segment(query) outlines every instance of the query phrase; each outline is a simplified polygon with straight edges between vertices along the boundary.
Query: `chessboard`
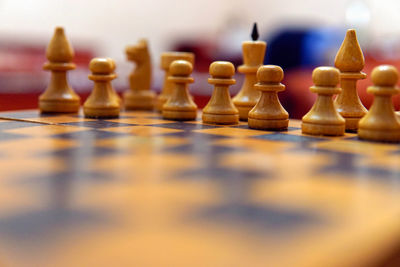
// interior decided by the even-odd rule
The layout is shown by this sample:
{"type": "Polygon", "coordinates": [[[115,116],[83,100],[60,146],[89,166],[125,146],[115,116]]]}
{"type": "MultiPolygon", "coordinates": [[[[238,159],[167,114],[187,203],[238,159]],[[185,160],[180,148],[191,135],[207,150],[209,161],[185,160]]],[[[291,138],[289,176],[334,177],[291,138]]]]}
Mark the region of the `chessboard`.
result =
{"type": "Polygon", "coordinates": [[[87,119],[82,114],[68,115],[40,115],[37,110],[0,113],[0,266],[278,266],[316,267],[385,266],[399,266],[400,236],[400,145],[360,141],[356,135],[347,133],[341,137],[316,137],[301,134],[300,121],[291,120],[287,131],[275,132],[249,129],[246,123],[233,126],[219,126],[203,124],[201,120],[185,122],[163,120],[159,113],[138,111],[122,112],[117,119],[87,119]]]}

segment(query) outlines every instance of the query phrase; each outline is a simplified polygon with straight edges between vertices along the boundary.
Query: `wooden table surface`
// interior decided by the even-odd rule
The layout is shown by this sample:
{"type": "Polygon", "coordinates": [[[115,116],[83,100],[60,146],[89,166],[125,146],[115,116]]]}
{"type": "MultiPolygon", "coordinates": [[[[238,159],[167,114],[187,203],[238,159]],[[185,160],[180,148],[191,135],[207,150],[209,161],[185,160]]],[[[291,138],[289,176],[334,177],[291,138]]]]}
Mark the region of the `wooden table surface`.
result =
{"type": "Polygon", "coordinates": [[[400,247],[400,146],[396,144],[375,143],[358,140],[354,133],[335,138],[305,136],[301,134],[299,121],[291,120],[289,131],[273,132],[248,129],[245,123],[235,126],[219,126],[205,125],[200,122],[176,122],[163,120],[156,112],[123,112],[120,118],[105,120],[86,119],[81,115],[40,116],[37,110],[0,113],[0,266],[274,266],[320,267],[381,266],[389,262],[394,266],[400,266],[395,260],[400,247]]]}

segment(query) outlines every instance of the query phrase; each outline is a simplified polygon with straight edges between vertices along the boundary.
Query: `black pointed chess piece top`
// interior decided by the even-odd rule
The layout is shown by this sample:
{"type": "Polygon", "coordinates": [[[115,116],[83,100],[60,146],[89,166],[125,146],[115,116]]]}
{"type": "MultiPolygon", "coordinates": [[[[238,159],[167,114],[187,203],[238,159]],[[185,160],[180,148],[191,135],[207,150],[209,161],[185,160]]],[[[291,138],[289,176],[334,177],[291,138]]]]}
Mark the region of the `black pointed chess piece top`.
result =
{"type": "Polygon", "coordinates": [[[257,27],[257,23],[254,23],[251,35],[253,41],[257,41],[259,37],[259,35],[257,27]]]}

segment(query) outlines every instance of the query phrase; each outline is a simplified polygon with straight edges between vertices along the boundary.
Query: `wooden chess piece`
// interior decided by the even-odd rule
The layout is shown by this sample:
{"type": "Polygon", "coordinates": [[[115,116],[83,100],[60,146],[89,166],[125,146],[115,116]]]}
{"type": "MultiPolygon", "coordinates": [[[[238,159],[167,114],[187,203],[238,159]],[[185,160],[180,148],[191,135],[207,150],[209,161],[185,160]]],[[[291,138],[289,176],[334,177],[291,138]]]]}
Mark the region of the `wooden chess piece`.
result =
{"type": "Polygon", "coordinates": [[[306,134],[336,136],[344,135],[345,129],[345,120],[334,107],[334,103],[332,98],[334,94],[340,94],[341,88],[337,87],[340,75],[339,71],[333,67],[317,67],[312,74],[312,78],[315,85],[310,87],[310,91],[318,94],[316,101],[311,109],[302,119],[302,132],[306,134]]]}
{"type": "MultiPolygon", "coordinates": [[[[112,67],[111,66],[112,71],[111,73],[116,75],[117,78],[117,76],[115,72],[116,66],[115,61],[111,58],[107,57],[109,58],[106,58],[110,63],[112,67]]],[[[112,90],[113,95],[117,100],[118,101],[120,106],[122,106],[123,102],[122,99],[115,90],[112,90]]]]}
{"type": "Polygon", "coordinates": [[[154,92],[150,90],[151,86],[151,80],[152,70],[150,54],[148,48],[147,41],[143,39],[138,42],[138,44],[127,47],[125,52],[128,60],[134,62],[136,65],[135,69],[132,72],[129,77],[129,81],[130,87],[124,94],[124,103],[125,109],[130,110],[151,110],[154,108],[155,94],[154,92]]]}
{"type": "Polygon", "coordinates": [[[171,63],[170,68],[170,75],[167,79],[171,82],[175,84],[172,94],[163,107],[162,114],[163,118],[173,120],[195,120],[197,116],[197,105],[193,101],[189,94],[188,83],[193,83],[194,79],[190,75],[192,72],[193,68],[191,63],[187,61],[183,60],[176,60],[171,63]]]}
{"type": "Polygon", "coordinates": [[[248,122],[249,128],[269,130],[284,130],[288,128],[289,119],[289,114],[282,106],[279,100],[277,93],[285,90],[285,86],[280,83],[282,81],[284,74],[281,67],[273,65],[266,65],[259,68],[257,72],[257,78],[258,82],[254,86],[255,89],[261,91],[261,96],[257,103],[249,113],[248,118],[248,122]]]}
{"type": "Polygon", "coordinates": [[[224,61],[216,61],[211,64],[209,68],[209,72],[212,77],[208,79],[208,83],[214,85],[214,90],[210,100],[203,110],[202,119],[204,123],[217,124],[237,124],[239,121],[239,114],[238,110],[233,103],[230,96],[229,89],[229,85],[235,84],[235,80],[231,77],[235,74],[235,69],[232,63],[224,61]]]}
{"type": "Polygon", "coordinates": [[[75,69],[75,65],[72,61],[74,56],[74,52],[72,47],[65,35],[63,27],[56,27],[54,34],[46,50],[46,56],[49,61],[44,64],[43,69],[51,71],[51,78],[48,86],[44,93],[39,96],[39,108],[42,113],[75,113],[79,111],[80,105],[80,98],[69,85],[67,79],[67,71],[75,69]]]}
{"type": "Polygon", "coordinates": [[[393,95],[400,93],[400,89],[396,86],[399,76],[397,69],[393,66],[387,65],[382,65],[374,68],[371,75],[373,86],[368,87],[367,92],[374,95],[373,103],[368,112],[359,122],[358,134],[359,138],[363,139],[376,141],[399,142],[400,140],[400,124],[395,113],[392,100],[393,95]]]}
{"type": "Polygon", "coordinates": [[[257,82],[256,75],[258,68],[263,65],[264,57],[266,50],[266,43],[263,41],[257,41],[258,35],[256,24],[254,24],[252,35],[252,41],[246,41],[242,43],[243,57],[243,62],[244,64],[238,67],[238,72],[243,73],[245,76],[244,82],[238,94],[233,98],[233,102],[239,111],[240,120],[247,121],[249,112],[256,104],[260,97],[260,92],[254,89],[254,84],[257,82]]]}
{"type": "Polygon", "coordinates": [[[88,75],[89,79],[94,81],[94,87],[92,92],[85,102],[83,108],[85,117],[96,118],[113,118],[119,116],[120,108],[120,102],[111,84],[111,80],[115,79],[117,75],[116,75],[114,71],[115,67],[115,63],[112,59],[108,58],[95,58],[91,60],[89,67],[92,74],[88,75]]]}
{"type": "Polygon", "coordinates": [[[342,90],[335,100],[335,104],[336,108],[345,120],[346,122],[346,131],[352,132],[357,131],[359,120],[368,112],[361,102],[358,95],[356,84],[359,79],[366,79],[366,73],[361,72],[365,63],[363,53],[360,47],[357,38],[355,29],[349,29],[346,34],[345,38],[335,58],[335,67],[340,70],[340,82],[342,90]]]}
{"type": "Polygon", "coordinates": [[[176,60],[185,60],[189,62],[193,65],[194,65],[194,63],[195,57],[193,53],[189,52],[165,52],[161,54],[161,67],[165,72],[164,81],[161,93],[160,94],[157,99],[156,108],[157,110],[161,112],[163,107],[163,106],[171,95],[173,90],[174,84],[172,81],[168,80],[169,75],[170,77],[170,72],[169,68],[171,63],[176,60]]]}

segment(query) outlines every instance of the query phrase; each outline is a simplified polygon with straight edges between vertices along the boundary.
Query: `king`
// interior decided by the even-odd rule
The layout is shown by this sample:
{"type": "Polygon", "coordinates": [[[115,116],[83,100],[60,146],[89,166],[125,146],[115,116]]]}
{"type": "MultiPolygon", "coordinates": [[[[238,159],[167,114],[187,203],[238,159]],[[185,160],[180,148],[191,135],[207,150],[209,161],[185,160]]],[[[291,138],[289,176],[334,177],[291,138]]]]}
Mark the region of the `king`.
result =
{"type": "Polygon", "coordinates": [[[239,111],[240,120],[244,121],[248,121],[248,114],[251,109],[255,106],[258,101],[260,97],[260,91],[254,90],[254,85],[257,81],[256,74],[259,67],[263,65],[264,58],[266,50],[266,43],[263,41],[258,41],[259,35],[257,29],[257,25],[255,22],[251,36],[253,41],[247,41],[243,42],[242,46],[243,54],[243,62],[244,64],[238,67],[238,72],[243,73],[245,76],[244,82],[238,94],[233,98],[233,102],[239,111]]]}

